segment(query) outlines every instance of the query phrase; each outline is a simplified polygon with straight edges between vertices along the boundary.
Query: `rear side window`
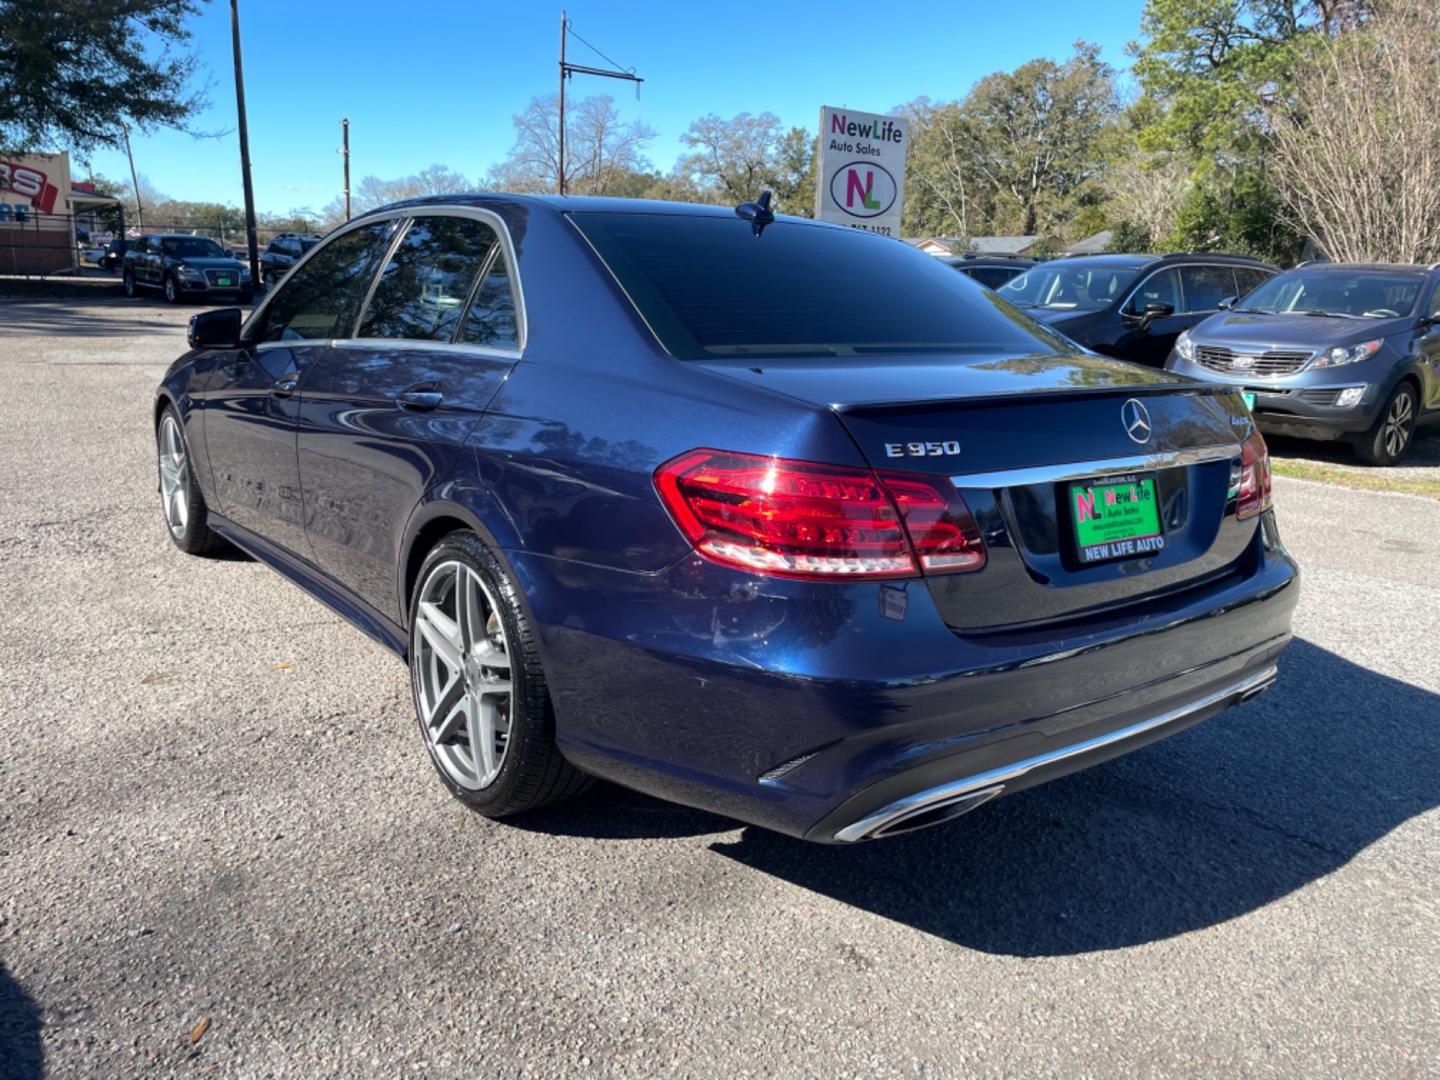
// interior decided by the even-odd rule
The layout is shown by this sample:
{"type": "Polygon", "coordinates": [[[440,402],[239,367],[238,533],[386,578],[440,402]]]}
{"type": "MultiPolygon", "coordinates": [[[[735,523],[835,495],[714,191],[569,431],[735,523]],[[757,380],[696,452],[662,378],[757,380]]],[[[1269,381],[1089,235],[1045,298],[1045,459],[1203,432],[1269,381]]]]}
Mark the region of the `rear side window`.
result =
{"type": "Polygon", "coordinates": [[[1273,275],[1261,269],[1241,266],[1233,268],[1236,280],[1236,296],[1243,296],[1267,280],[1273,275]]]}
{"type": "Polygon", "coordinates": [[[414,219],[382,271],[361,323],[358,337],[421,340],[450,342],[454,336],[474,283],[498,242],[493,228],[470,217],[435,216],[414,219]]]}
{"type": "Polygon", "coordinates": [[[1218,310],[1220,301],[1235,294],[1234,275],[1230,267],[1208,266],[1189,266],[1181,269],[1186,311],[1198,313],[1218,310]]]}
{"type": "Polygon", "coordinates": [[[1065,341],[994,296],[972,288],[950,266],[903,243],[836,227],[780,219],[755,236],[750,223],[737,217],[672,214],[578,213],[572,219],[603,259],[668,352],[685,360],[731,355],[836,356],[909,352],[1052,354],[1066,351],[1065,341]]]}
{"type": "Polygon", "coordinates": [[[394,221],[385,220],[359,227],[330,241],[303,266],[294,271],[265,310],[260,341],[286,341],[347,337],[373,272],[392,236],[394,221]]]}
{"type": "Polygon", "coordinates": [[[466,343],[498,348],[519,349],[519,339],[515,302],[508,269],[502,252],[497,251],[491,266],[478,286],[466,317],[461,339],[466,343]]]}

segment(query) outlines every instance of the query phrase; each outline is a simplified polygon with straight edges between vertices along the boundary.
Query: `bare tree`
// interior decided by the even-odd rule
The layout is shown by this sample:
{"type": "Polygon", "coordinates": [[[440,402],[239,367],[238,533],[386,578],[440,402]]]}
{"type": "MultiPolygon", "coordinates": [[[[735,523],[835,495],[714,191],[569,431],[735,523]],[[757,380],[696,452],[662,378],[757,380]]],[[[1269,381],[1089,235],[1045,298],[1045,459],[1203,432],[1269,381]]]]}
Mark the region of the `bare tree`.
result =
{"type": "Polygon", "coordinates": [[[354,203],[357,211],[367,210],[396,201],[432,195],[450,194],[473,190],[477,186],[459,172],[437,163],[413,175],[387,180],[371,175],[362,178],[356,188],[354,203]]]}
{"type": "Polygon", "coordinates": [[[712,113],[693,121],[680,140],[694,151],[678,160],[671,175],[676,183],[697,193],[704,202],[734,203],[755,198],[765,187],[772,190],[778,207],[787,213],[809,215],[815,198],[815,136],[804,128],[785,129],[777,115],[768,112],[757,115],[742,113],[728,120],[712,113]]]}
{"type": "Polygon", "coordinates": [[[1288,216],[1333,258],[1344,261],[1430,262],[1440,257],[1440,117],[1435,108],[1435,87],[1440,84],[1440,11],[1431,0],[1379,0],[1368,19],[1330,38],[1317,34],[1311,63],[1297,70],[1294,95],[1272,116],[1277,178],[1288,216]]]}
{"type": "MultiPolygon", "coordinates": [[[[636,174],[647,173],[651,166],[642,151],[655,136],[654,130],[640,121],[623,122],[611,96],[598,96],[580,100],[566,99],[566,191],[572,194],[605,195],[619,193],[636,174]]],[[[518,192],[554,192],[558,167],[558,95],[533,98],[524,112],[513,117],[516,139],[505,160],[491,169],[486,179],[490,188],[518,192]]]]}
{"type": "Polygon", "coordinates": [[[1144,230],[1156,245],[1174,232],[1178,215],[1194,186],[1189,163],[1174,154],[1145,154],[1137,149],[1128,156],[1109,165],[1102,185],[1110,200],[1111,219],[1126,221],[1144,230]]]}

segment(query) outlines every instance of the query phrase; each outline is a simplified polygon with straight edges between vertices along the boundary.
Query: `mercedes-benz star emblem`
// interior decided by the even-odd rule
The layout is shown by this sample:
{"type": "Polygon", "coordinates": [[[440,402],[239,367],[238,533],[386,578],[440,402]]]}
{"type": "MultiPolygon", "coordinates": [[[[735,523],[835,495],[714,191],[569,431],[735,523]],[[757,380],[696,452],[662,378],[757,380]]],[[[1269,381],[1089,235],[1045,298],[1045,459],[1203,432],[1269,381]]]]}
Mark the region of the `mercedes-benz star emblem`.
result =
{"type": "Polygon", "coordinates": [[[1143,444],[1149,441],[1151,434],[1151,423],[1147,408],[1138,400],[1133,398],[1127,400],[1122,407],[1122,423],[1128,436],[1136,443],[1143,444]]]}

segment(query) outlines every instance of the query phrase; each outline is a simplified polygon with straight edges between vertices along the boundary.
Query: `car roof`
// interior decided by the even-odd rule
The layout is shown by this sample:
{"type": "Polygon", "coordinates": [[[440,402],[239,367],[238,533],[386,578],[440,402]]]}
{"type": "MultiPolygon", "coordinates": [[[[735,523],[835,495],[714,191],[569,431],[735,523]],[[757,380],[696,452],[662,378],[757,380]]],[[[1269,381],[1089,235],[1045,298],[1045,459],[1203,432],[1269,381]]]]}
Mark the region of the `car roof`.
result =
{"type": "Polygon", "coordinates": [[[1055,260],[1044,265],[1065,264],[1081,264],[1133,269],[1145,269],[1170,265],[1203,264],[1216,264],[1246,266],[1276,269],[1273,265],[1253,257],[1201,252],[1185,252],[1157,255],[1122,253],[1112,253],[1074,256],[1055,260]]]}
{"type": "Polygon", "coordinates": [[[1302,263],[1291,269],[1298,270],[1303,269],[1311,272],[1352,274],[1359,273],[1412,273],[1418,275],[1425,275],[1435,268],[1417,264],[1387,263],[1348,263],[1320,261],[1302,263]]]}
{"type": "MultiPolygon", "coordinates": [[[[370,215],[398,210],[450,206],[492,208],[499,203],[546,209],[557,214],[574,213],[613,213],[716,217],[734,219],[736,211],[732,205],[716,205],[657,200],[596,196],[571,196],[477,192],[422,197],[388,204],[353,219],[357,220],[370,215]]],[[[776,219],[834,228],[849,228],[792,215],[776,214],[776,219]]]]}

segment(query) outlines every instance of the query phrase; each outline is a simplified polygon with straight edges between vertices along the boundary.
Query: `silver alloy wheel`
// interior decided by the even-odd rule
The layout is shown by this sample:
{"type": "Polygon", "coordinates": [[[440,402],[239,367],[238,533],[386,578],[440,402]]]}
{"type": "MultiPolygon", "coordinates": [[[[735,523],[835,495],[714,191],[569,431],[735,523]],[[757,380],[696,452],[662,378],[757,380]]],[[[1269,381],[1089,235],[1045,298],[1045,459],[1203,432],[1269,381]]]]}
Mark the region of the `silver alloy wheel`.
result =
{"type": "Polygon", "coordinates": [[[506,637],[495,599],[475,571],[457,560],[436,564],[422,584],[411,635],[411,667],[422,726],[436,760],[453,783],[468,790],[481,790],[494,782],[503,765],[509,740],[512,693],[511,670],[506,637]]]}
{"type": "Polygon", "coordinates": [[[1384,442],[1387,454],[1393,459],[1401,455],[1410,437],[1410,425],[1413,415],[1413,402],[1410,394],[1407,392],[1397,395],[1391,406],[1384,427],[1384,442]]]}
{"type": "Polygon", "coordinates": [[[177,300],[178,294],[178,290],[173,276],[167,276],[164,285],[164,294],[167,301],[173,303],[177,300]]]}
{"type": "Polygon", "coordinates": [[[189,514],[188,497],[188,468],[183,439],[174,415],[167,413],[162,420],[158,438],[158,454],[162,503],[167,524],[175,538],[183,536],[187,527],[189,514]]]}
{"type": "Polygon", "coordinates": [[[122,273],[122,280],[126,296],[130,298],[134,297],[136,293],[136,286],[132,273],[127,270],[122,273]]]}

